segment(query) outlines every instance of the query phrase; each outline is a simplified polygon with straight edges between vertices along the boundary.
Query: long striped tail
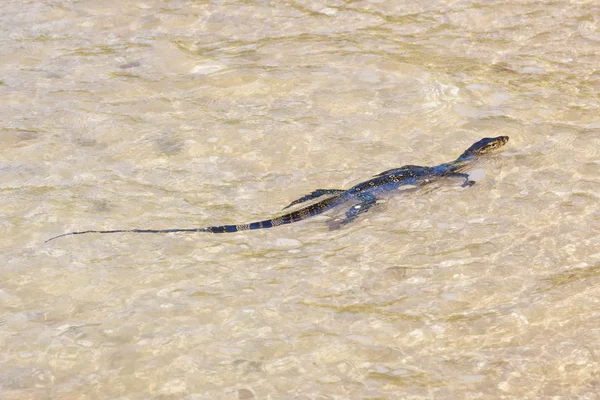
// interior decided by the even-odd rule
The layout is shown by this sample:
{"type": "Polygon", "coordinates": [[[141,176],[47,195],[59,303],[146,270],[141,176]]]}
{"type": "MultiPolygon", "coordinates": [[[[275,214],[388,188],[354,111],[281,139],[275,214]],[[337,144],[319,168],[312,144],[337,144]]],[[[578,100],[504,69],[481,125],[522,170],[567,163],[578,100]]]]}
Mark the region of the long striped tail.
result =
{"type": "Polygon", "coordinates": [[[122,233],[153,233],[157,234],[162,233],[187,232],[189,233],[198,232],[221,233],[229,233],[248,230],[265,229],[281,225],[288,224],[300,221],[322,213],[338,205],[344,201],[339,195],[321,201],[287,214],[271,219],[255,222],[245,224],[213,226],[197,228],[151,229],[132,229],[110,230],[93,230],[70,232],[55,236],[45,241],[46,243],[64,236],[77,235],[93,233],[103,234],[122,233]]]}
{"type": "Polygon", "coordinates": [[[342,203],[345,200],[338,195],[305,207],[293,212],[271,219],[244,224],[234,225],[210,226],[212,227],[201,228],[203,232],[220,233],[225,233],[249,230],[264,229],[270,228],[281,225],[297,222],[320,214],[342,203]]]}

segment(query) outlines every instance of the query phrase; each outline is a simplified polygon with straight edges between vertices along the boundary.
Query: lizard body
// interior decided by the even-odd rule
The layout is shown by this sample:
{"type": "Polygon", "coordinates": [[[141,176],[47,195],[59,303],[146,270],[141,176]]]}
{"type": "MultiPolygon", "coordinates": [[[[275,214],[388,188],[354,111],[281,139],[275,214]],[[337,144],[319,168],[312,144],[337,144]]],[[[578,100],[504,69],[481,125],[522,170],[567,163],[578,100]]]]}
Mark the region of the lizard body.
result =
{"type": "Polygon", "coordinates": [[[476,182],[469,180],[469,175],[464,172],[474,160],[506,144],[509,139],[506,135],[493,138],[484,138],[475,143],[470,147],[454,161],[431,167],[424,166],[408,165],[382,172],[369,179],[346,190],[340,189],[319,189],[290,203],[285,208],[324,196],[327,198],[278,217],[245,224],[213,226],[198,228],[150,229],[96,230],[79,231],[62,234],[49,239],[46,242],[65,236],[93,233],[158,233],[191,232],[225,233],[268,228],[300,221],[323,213],[337,206],[351,201],[357,203],[347,210],[341,224],[346,224],[352,221],[375,205],[379,196],[384,193],[394,191],[405,185],[423,186],[441,178],[454,177],[464,178],[463,187],[470,186],[476,182]]]}

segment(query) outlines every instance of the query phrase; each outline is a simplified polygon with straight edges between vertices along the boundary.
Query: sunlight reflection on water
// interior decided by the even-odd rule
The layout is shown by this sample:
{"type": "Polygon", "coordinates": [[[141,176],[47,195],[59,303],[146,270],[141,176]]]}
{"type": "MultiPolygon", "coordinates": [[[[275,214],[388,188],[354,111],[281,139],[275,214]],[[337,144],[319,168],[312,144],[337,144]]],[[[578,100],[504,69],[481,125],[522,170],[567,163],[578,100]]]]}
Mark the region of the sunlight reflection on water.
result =
{"type": "Polygon", "coordinates": [[[0,365],[0,398],[296,398],[394,398],[398,396],[426,398],[509,397],[513,398],[563,396],[593,399],[598,389],[597,268],[600,131],[597,70],[598,14],[593,2],[449,2],[443,1],[403,2],[192,2],[178,0],[167,2],[102,2],[6,3],[2,20],[1,127],[3,285],[0,289],[0,335],[5,363],[0,365]],[[469,189],[452,180],[387,198],[355,223],[331,232],[326,227],[331,215],[268,230],[228,235],[87,235],[66,237],[44,245],[47,238],[71,230],[192,227],[259,220],[277,215],[285,204],[318,188],[347,188],[384,170],[409,164],[434,165],[453,160],[476,139],[500,135],[510,135],[510,143],[496,156],[479,163],[470,171],[477,184],[469,189]]]}

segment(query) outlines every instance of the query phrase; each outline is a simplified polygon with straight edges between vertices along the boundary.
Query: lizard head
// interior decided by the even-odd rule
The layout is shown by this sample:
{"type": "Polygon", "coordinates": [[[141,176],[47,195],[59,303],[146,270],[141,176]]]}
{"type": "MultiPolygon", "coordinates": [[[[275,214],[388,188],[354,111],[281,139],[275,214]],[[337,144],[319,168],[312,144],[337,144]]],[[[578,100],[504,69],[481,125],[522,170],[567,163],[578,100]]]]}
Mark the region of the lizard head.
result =
{"type": "Polygon", "coordinates": [[[498,148],[503,146],[508,142],[509,138],[508,136],[500,136],[493,138],[484,138],[475,143],[471,146],[462,154],[460,158],[463,159],[475,157],[487,154],[498,148]]]}

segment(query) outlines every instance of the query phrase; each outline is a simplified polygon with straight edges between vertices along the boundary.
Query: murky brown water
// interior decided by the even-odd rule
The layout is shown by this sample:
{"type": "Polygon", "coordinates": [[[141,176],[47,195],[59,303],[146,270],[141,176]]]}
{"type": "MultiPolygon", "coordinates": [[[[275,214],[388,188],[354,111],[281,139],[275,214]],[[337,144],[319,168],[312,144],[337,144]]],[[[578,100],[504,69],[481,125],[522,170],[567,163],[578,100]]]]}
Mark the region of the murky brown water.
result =
{"type": "Polygon", "coordinates": [[[4,1],[0,18],[0,155],[1,187],[0,390],[1,399],[255,399],[538,398],[554,396],[595,399],[600,391],[600,176],[600,9],[596,1],[345,1],[314,2],[66,1],[46,2],[4,1]],[[474,167],[478,184],[469,189],[450,182],[394,197],[350,226],[330,232],[324,217],[269,230],[226,235],[89,235],[65,237],[44,245],[44,239],[70,230],[191,227],[252,221],[275,215],[289,202],[317,188],[346,188],[381,171],[406,164],[433,165],[452,160],[478,138],[508,134],[511,140],[502,152],[474,167]]]}

